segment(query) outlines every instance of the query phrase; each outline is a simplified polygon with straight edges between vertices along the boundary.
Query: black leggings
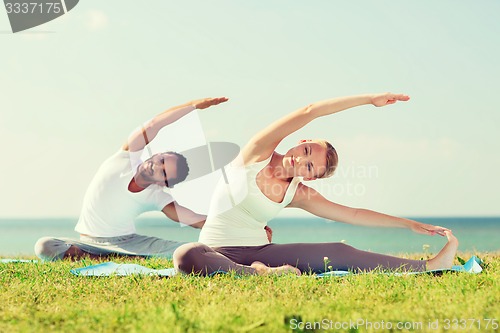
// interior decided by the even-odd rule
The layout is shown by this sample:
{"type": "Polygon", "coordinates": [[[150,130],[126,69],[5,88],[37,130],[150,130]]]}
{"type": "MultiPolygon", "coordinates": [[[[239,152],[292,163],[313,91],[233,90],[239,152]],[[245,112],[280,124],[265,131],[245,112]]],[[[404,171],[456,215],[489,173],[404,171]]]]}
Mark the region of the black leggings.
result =
{"type": "Polygon", "coordinates": [[[204,275],[209,275],[217,271],[234,271],[240,274],[256,274],[256,270],[249,266],[255,261],[259,261],[268,266],[274,267],[287,264],[296,267],[302,272],[320,273],[332,270],[368,271],[378,268],[385,270],[394,270],[401,269],[407,271],[422,271],[426,269],[426,260],[411,260],[359,250],[342,243],[304,243],[282,244],[268,244],[260,246],[241,247],[243,246],[213,248],[201,243],[189,243],[181,246],[174,252],[173,258],[176,269],[185,273],[194,273],[204,275]]]}

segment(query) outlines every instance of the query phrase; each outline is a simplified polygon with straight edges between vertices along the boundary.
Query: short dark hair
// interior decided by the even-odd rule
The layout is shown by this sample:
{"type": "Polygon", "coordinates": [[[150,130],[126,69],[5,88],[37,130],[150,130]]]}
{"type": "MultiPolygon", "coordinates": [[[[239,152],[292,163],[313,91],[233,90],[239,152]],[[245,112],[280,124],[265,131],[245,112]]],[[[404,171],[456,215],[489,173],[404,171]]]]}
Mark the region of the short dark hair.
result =
{"type": "Polygon", "coordinates": [[[189,167],[187,161],[187,160],[183,155],[176,152],[170,151],[162,153],[165,154],[169,154],[177,156],[176,168],[177,176],[176,178],[169,179],[166,181],[166,185],[168,188],[172,188],[177,184],[185,180],[187,177],[189,173],[189,167]]]}

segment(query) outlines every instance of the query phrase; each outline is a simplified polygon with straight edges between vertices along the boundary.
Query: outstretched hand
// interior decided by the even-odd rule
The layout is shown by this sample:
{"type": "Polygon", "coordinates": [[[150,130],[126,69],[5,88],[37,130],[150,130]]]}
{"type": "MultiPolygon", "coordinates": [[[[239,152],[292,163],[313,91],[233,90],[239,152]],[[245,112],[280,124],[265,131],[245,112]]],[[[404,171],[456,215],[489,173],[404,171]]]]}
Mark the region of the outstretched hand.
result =
{"type": "Polygon", "coordinates": [[[216,98],[206,98],[193,101],[190,103],[197,109],[205,109],[212,106],[218,105],[218,104],[226,102],[229,99],[225,97],[220,97],[216,98]]]}
{"type": "Polygon", "coordinates": [[[387,105],[396,103],[398,101],[407,101],[411,98],[408,95],[402,94],[382,93],[384,94],[377,94],[372,96],[371,102],[374,106],[379,107],[387,105]]]}
{"type": "Polygon", "coordinates": [[[431,225],[429,224],[417,223],[413,225],[412,224],[411,230],[417,233],[421,234],[430,235],[434,235],[439,234],[437,235],[445,236],[445,231],[447,231],[451,232],[451,230],[450,229],[438,226],[431,225]]]}

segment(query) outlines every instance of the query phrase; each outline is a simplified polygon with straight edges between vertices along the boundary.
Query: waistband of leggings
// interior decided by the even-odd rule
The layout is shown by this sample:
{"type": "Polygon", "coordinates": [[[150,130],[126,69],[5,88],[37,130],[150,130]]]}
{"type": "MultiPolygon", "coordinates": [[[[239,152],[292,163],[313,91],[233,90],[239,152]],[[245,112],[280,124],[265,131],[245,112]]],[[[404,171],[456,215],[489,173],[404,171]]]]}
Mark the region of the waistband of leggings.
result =
{"type": "Polygon", "coordinates": [[[81,234],[80,236],[80,240],[82,241],[98,243],[117,242],[133,239],[136,235],[137,234],[132,234],[119,236],[111,237],[95,237],[81,234]]]}

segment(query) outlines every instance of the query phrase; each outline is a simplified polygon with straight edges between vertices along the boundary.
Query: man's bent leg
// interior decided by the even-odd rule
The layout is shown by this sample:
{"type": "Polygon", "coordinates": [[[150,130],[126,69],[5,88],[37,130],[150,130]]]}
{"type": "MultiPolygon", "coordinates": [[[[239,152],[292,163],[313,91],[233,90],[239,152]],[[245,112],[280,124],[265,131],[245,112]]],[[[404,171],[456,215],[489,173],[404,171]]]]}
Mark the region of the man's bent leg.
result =
{"type": "Polygon", "coordinates": [[[98,259],[114,253],[112,252],[74,239],[66,238],[42,237],[36,243],[34,248],[36,256],[45,261],[55,261],[68,258],[72,260],[78,260],[83,257],[94,259],[98,259]]]}
{"type": "Polygon", "coordinates": [[[174,251],[180,246],[186,243],[166,240],[155,237],[144,236],[135,234],[115,237],[94,237],[81,235],[79,240],[64,238],[45,237],[38,240],[35,246],[35,252],[38,257],[46,261],[51,261],[60,260],[66,258],[77,260],[82,257],[101,258],[112,255],[115,256],[125,256],[129,257],[133,256],[146,257],[162,257],[171,258],[174,251]]]}
{"type": "Polygon", "coordinates": [[[63,259],[65,254],[72,245],[73,240],[64,238],[43,237],[38,240],[35,245],[34,249],[36,256],[45,261],[55,261],[63,259]]]}
{"type": "Polygon", "coordinates": [[[102,255],[104,250],[105,251],[110,254],[126,256],[153,257],[158,257],[171,258],[175,250],[186,242],[180,242],[163,239],[156,237],[133,234],[115,237],[99,237],[81,236],[79,244],[74,244],[80,247],[80,249],[86,252],[102,255]]]}

